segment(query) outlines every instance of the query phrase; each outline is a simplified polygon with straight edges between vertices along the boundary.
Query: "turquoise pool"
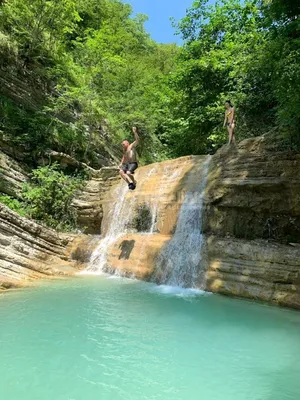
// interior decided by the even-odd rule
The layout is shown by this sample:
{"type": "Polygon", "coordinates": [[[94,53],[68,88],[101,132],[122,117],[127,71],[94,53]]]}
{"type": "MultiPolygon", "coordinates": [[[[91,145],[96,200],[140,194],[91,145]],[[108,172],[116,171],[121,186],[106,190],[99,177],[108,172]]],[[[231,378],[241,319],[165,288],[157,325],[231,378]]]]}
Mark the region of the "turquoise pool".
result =
{"type": "Polygon", "coordinates": [[[37,288],[7,293],[0,296],[0,346],[1,350],[0,377],[0,387],[1,399],[18,400],[162,400],[298,400],[300,396],[300,313],[259,304],[191,291],[153,285],[134,281],[103,277],[85,277],[74,279],[44,283],[37,288]]]}

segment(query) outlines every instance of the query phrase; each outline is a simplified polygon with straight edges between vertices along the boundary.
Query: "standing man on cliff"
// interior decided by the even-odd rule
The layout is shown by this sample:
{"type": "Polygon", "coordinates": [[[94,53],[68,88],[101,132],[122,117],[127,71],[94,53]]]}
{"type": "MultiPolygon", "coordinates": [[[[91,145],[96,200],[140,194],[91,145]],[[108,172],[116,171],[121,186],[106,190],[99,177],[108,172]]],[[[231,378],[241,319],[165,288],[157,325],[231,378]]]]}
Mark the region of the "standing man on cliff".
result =
{"type": "Polygon", "coordinates": [[[134,173],[138,166],[137,160],[136,147],[139,143],[140,137],[139,139],[138,128],[133,126],[132,131],[135,138],[134,142],[130,144],[130,143],[127,139],[123,140],[122,145],[124,153],[123,157],[120,164],[120,174],[127,184],[130,190],[135,190],[137,182],[134,177],[134,173]]]}

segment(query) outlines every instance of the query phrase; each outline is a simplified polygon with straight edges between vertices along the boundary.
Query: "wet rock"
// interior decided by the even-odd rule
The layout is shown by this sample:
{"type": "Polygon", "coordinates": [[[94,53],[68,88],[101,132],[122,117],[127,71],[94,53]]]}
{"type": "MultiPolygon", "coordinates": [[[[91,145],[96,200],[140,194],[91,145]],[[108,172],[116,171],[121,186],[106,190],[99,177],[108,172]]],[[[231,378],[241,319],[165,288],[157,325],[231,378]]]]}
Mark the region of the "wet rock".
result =
{"type": "MultiPolygon", "coordinates": [[[[300,155],[277,150],[269,145],[265,137],[244,140],[238,147],[224,148],[212,157],[202,212],[203,219],[204,245],[201,249],[205,279],[204,283],[207,290],[222,294],[266,301],[271,303],[300,309],[300,155]]],[[[176,227],[179,212],[186,192],[193,191],[199,184],[199,174],[204,158],[200,156],[192,156],[158,163],[139,168],[136,175],[138,182],[137,190],[125,192],[126,206],[121,217],[129,221],[127,227],[130,232],[118,237],[114,243],[110,243],[107,255],[107,271],[146,280],[152,279],[158,257],[172,237],[176,227]],[[147,207],[147,224],[135,224],[140,218],[139,212],[147,207]]],[[[100,241],[100,237],[63,235],[20,217],[0,204],[0,286],[8,286],[25,280],[60,274],[68,274],[87,265],[93,251],[100,241]]],[[[112,206],[115,202],[115,187],[120,181],[117,168],[110,167],[94,171],[85,187],[74,201],[82,230],[88,233],[105,236],[113,219],[112,206]]],[[[6,180],[15,196],[19,192],[21,183],[26,179],[26,172],[19,171],[17,165],[7,168],[7,159],[2,158],[6,171],[6,180]]],[[[156,270],[156,279],[159,284],[159,274],[156,270]]]]}
{"type": "Polygon", "coordinates": [[[148,281],[152,277],[155,267],[156,260],[161,250],[167,243],[171,239],[171,235],[151,235],[147,236],[139,234],[130,234],[123,236],[114,243],[109,250],[107,263],[105,270],[110,273],[117,273],[127,277],[135,277],[135,278],[148,281]]]}

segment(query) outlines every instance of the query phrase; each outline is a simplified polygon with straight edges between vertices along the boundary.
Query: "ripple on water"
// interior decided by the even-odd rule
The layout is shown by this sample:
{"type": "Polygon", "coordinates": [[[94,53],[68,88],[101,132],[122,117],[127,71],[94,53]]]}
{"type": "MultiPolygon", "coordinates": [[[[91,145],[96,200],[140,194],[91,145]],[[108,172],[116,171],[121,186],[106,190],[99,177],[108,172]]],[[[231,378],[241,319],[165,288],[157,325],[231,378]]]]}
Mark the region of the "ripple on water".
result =
{"type": "Polygon", "coordinates": [[[156,285],[118,277],[109,278],[103,277],[84,277],[43,284],[40,288],[14,292],[0,298],[0,351],[1,355],[0,372],[1,398],[15,400],[185,400],[298,400],[300,391],[300,313],[253,303],[215,296],[200,290],[156,285]]]}

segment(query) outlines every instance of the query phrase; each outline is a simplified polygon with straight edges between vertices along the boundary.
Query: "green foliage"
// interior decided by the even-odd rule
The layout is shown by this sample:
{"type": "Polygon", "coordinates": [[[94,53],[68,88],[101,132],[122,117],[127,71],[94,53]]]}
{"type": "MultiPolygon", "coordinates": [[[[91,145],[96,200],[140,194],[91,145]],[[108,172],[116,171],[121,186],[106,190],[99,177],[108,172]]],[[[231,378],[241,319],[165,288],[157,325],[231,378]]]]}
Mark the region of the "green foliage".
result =
{"type": "Polygon", "coordinates": [[[0,195],[0,202],[8,206],[8,207],[22,216],[28,217],[44,223],[48,226],[63,231],[71,231],[77,228],[77,217],[76,210],[72,204],[75,195],[82,186],[85,177],[82,173],[75,176],[66,175],[61,171],[56,163],[54,164],[38,168],[32,171],[31,180],[24,185],[22,195],[23,202],[8,195],[0,195]]]}
{"type": "Polygon", "coordinates": [[[18,48],[16,44],[10,40],[9,36],[5,35],[1,32],[0,33],[0,65],[3,65],[5,61],[15,62],[18,52],[18,48]]]}
{"type": "Polygon", "coordinates": [[[7,206],[11,209],[16,212],[20,215],[22,216],[26,216],[27,214],[27,209],[25,205],[20,201],[10,196],[6,195],[0,195],[0,203],[1,203],[7,206]]]}
{"type": "Polygon", "coordinates": [[[67,35],[73,32],[80,18],[73,0],[61,0],[57,1],[41,0],[9,0],[4,2],[0,14],[0,27],[3,31],[8,32],[11,37],[17,41],[21,57],[31,62],[43,62],[60,54],[62,44],[67,35]]]}
{"type": "MultiPolygon", "coordinates": [[[[0,60],[1,76],[0,99],[0,129],[13,146],[22,146],[33,165],[48,148],[63,152],[96,168],[101,166],[105,155],[111,158],[120,151],[120,140],[127,136],[132,125],[138,126],[141,133],[141,143],[138,150],[142,163],[148,163],[172,156],[213,152],[227,141],[227,130],[222,128],[225,99],[231,99],[236,107],[237,136],[239,140],[268,132],[268,141],[277,143],[274,148],[298,150],[300,146],[300,2],[292,0],[222,0],[211,6],[209,0],[197,0],[176,27],[184,40],[184,45],[158,44],[151,39],[143,27],[147,17],[143,15],[132,16],[132,7],[120,0],[0,0],[0,60]]],[[[74,229],[76,225],[76,214],[71,202],[82,181],[78,178],[64,175],[56,165],[35,169],[31,181],[24,189],[25,204],[8,196],[1,196],[0,201],[23,215],[28,215],[57,229],[74,229]]],[[[147,230],[152,217],[144,206],[136,212],[135,228],[142,231],[147,230]]]]}
{"type": "Polygon", "coordinates": [[[122,138],[127,137],[132,125],[139,126],[142,140],[139,150],[142,162],[158,161],[167,157],[198,153],[213,152],[227,141],[227,131],[223,127],[224,101],[230,97],[237,109],[237,136],[241,139],[278,129],[293,149],[300,146],[300,5],[293,0],[222,0],[211,6],[209,0],[197,0],[176,27],[184,40],[184,46],[158,44],[151,39],[143,27],[147,17],[143,15],[132,16],[132,8],[120,0],[7,0],[0,3],[0,63],[7,75],[4,80],[12,91],[0,89],[0,127],[14,144],[24,144],[34,157],[49,148],[66,153],[95,167],[99,167],[102,154],[116,152],[122,138]],[[29,99],[38,99],[34,105],[29,99]]]}
{"type": "Polygon", "coordinates": [[[76,210],[72,205],[72,201],[76,193],[82,185],[82,179],[68,176],[61,171],[59,171],[57,163],[50,166],[41,167],[33,171],[30,183],[25,184],[23,192],[23,196],[28,206],[28,214],[33,218],[37,220],[42,221],[51,227],[61,230],[73,230],[76,226],[76,210]]]}
{"type": "Polygon", "coordinates": [[[286,1],[280,0],[267,1],[245,0],[225,0],[210,6],[206,0],[198,0],[177,27],[185,40],[185,44],[178,60],[176,73],[171,76],[170,85],[173,89],[169,118],[161,138],[173,151],[175,155],[212,151],[226,142],[227,132],[222,129],[224,108],[224,103],[229,97],[237,108],[237,133],[239,139],[268,132],[277,126],[282,133],[288,136],[293,148],[300,142],[300,74],[299,68],[300,40],[299,7],[293,0],[286,1]]]}
{"type": "Polygon", "coordinates": [[[165,156],[165,150],[156,136],[166,115],[162,105],[168,95],[167,76],[175,67],[175,57],[179,49],[174,45],[160,45],[150,39],[144,28],[145,16],[141,15],[131,18],[132,8],[119,0],[8,0],[0,6],[0,31],[4,33],[5,40],[16,45],[17,61],[11,61],[10,77],[15,70],[29,85],[36,87],[43,95],[36,110],[29,110],[25,101],[21,104],[14,99],[8,99],[5,92],[2,102],[2,110],[5,115],[0,121],[0,128],[8,134],[14,143],[26,144],[35,155],[48,148],[64,152],[98,168],[97,160],[99,153],[104,152],[103,142],[112,148],[124,138],[133,124],[139,126],[142,132],[143,154],[142,159],[146,162],[160,159],[165,156]]]}

